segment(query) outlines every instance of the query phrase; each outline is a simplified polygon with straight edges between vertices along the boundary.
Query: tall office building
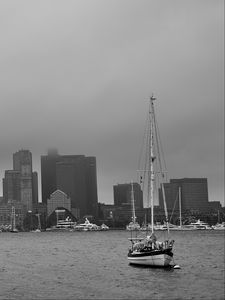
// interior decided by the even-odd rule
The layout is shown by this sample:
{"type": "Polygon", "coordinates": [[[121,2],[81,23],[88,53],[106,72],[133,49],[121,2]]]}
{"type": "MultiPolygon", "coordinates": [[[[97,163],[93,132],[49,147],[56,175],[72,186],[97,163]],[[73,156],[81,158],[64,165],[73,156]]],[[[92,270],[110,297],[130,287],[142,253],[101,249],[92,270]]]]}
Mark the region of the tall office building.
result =
{"type": "Polygon", "coordinates": [[[13,169],[16,171],[20,172],[20,187],[21,199],[20,197],[21,202],[25,205],[28,211],[32,211],[32,202],[33,202],[32,198],[33,194],[32,187],[32,155],[30,151],[28,150],[21,150],[13,154],[13,169]]]}
{"type": "Polygon", "coordinates": [[[20,192],[20,172],[18,171],[10,170],[6,170],[5,173],[5,175],[3,179],[3,198],[5,203],[15,201],[20,201],[21,197],[20,192]]]}
{"type": "Polygon", "coordinates": [[[32,203],[35,205],[39,204],[38,203],[38,174],[35,170],[35,172],[32,172],[32,203]]]}
{"type": "Polygon", "coordinates": [[[98,206],[97,179],[96,159],[95,157],[86,157],[85,160],[85,171],[86,183],[88,187],[87,190],[87,214],[97,216],[98,212],[98,206]]]}
{"type": "MultiPolygon", "coordinates": [[[[128,183],[124,184],[118,184],[113,186],[114,196],[114,205],[117,206],[127,206],[128,208],[131,207],[131,183],[128,183]]],[[[142,209],[143,207],[143,193],[139,184],[137,183],[133,183],[134,198],[135,208],[138,209],[142,209]]]]}
{"type": "Polygon", "coordinates": [[[47,200],[53,192],[57,190],[56,177],[56,164],[59,159],[59,156],[57,150],[53,149],[55,150],[48,150],[48,155],[44,156],[41,156],[41,177],[42,197],[42,202],[46,204],[47,204],[47,200]]]}
{"type": "Polygon", "coordinates": [[[60,155],[55,151],[50,150],[46,156],[41,156],[42,192],[42,202],[46,203],[52,193],[58,189],[66,193],[71,200],[71,211],[78,218],[88,214],[95,216],[97,216],[97,205],[98,201],[97,194],[97,184],[96,161],[95,157],[86,157],[83,155],[60,155]]]}
{"type": "MultiPolygon", "coordinates": [[[[207,178],[184,178],[180,179],[171,179],[169,183],[164,184],[167,208],[172,210],[173,209],[179,210],[178,192],[180,186],[181,192],[181,206],[182,210],[195,210],[204,211],[209,208],[208,195],[208,189],[207,178]]],[[[159,204],[161,208],[163,208],[163,204],[162,191],[163,190],[159,189],[159,204]]]]}
{"type": "Polygon", "coordinates": [[[3,178],[3,192],[4,200],[7,204],[7,202],[12,201],[21,202],[24,206],[26,211],[32,211],[33,204],[38,202],[38,190],[37,173],[32,171],[32,153],[28,150],[21,150],[13,154],[13,170],[9,170],[5,171],[5,178],[3,178]]]}

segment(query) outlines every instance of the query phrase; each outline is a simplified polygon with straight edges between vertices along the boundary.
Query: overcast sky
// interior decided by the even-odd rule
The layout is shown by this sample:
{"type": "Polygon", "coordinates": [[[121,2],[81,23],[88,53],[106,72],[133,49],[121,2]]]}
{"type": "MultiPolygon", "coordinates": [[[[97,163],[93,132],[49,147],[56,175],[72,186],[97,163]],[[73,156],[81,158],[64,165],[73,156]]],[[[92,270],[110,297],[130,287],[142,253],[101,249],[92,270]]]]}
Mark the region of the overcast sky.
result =
{"type": "Polygon", "coordinates": [[[48,148],[57,148],[60,154],[82,154],[86,156],[97,156],[98,195],[99,202],[113,203],[113,184],[135,181],[139,154],[142,141],[148,107],[147,99],[153,92],[157,98],[155,106],[168,172],[169,178],[200,177],[208,177],[209,199],[213,201],[220,200],[224,206],[224,8],[224,0],[70,0],[64,1],[0,0],[0,175],[2,180],[5,169],[12,169],[12,154],[21,149],[29,149],[33,156],[33,169],[37,170],[41,184],[40,156],[46,154],[48,148]]]}

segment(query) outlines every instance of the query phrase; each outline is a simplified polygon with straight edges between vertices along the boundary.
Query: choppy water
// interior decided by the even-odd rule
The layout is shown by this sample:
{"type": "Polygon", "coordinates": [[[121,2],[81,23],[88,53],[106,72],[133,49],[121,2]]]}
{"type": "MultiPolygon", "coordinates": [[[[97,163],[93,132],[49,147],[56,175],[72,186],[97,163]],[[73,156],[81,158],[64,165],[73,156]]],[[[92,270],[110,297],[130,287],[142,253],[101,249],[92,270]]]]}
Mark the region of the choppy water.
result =
{"type": "Polygon", "coordinates": [[[129,233],[125,231],[91,232],[53,232],[31,233],[0,233],[0,299],[137,299],[224,299],[224,232],[214,231],[176,232],[172,233],[175,243],[174,253],[175,257],[175,262],[181,266],[180,270],[170,269],[155,269],[129,266],[127,259],[128,241],[129,233]]]}

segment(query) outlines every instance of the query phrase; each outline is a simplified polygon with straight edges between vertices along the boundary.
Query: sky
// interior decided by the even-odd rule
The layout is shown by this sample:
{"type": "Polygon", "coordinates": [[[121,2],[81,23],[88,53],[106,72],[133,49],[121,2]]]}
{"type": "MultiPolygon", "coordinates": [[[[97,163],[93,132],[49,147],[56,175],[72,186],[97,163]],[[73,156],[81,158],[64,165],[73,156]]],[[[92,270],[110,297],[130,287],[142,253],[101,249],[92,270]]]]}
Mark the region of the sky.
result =
{"type": "MultiPolygon", "coordinates": [[[[137,166],[145,125],[149,98],[153,92],[156,98],[155,107],[169,178],[203,177],[208,179],[209,201],[220,201],[224,207],[224,0],[60,0],[19,0],[0,0],[0,7],[0,163],[0,181],[4,176],[4,171],[12,168],[12,158],[14,153],[21,149],[29,149],[33,154],[33,170],[38,172],[39,186],[41,182],[40,155],[46,155],[49,148],[57,148],[60,155],[72,154],[76,155],[95,156],[97,161],[98,201],[102,203],[113,204],[113,185],[135,181],[137,177],[137,166]]],[[[0,184],[0,195],[2,195],[2,184],[0,184]]]]}

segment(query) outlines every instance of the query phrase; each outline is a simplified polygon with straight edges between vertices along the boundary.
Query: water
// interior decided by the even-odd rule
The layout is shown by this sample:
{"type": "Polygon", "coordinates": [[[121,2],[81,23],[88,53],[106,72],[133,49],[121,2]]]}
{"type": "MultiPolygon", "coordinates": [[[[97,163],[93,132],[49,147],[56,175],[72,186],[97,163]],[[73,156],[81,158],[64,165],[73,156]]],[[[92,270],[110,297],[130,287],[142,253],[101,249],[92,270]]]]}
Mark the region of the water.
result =
{"type": "Polygon", "coordinates": [[[175,263],[180,265],[181,269],[153,269],[128,265],[127,256],[127,251],[130,244],[128,240],[129,232],[125,231],[91,232],[52,232],[30,233],[0,233],[0,299],[113,299],[220,299],[224,299],[224,232],[218,231],[203,231],[173,232],[172,236],[175,240],[174,251],[175,263]]]}

